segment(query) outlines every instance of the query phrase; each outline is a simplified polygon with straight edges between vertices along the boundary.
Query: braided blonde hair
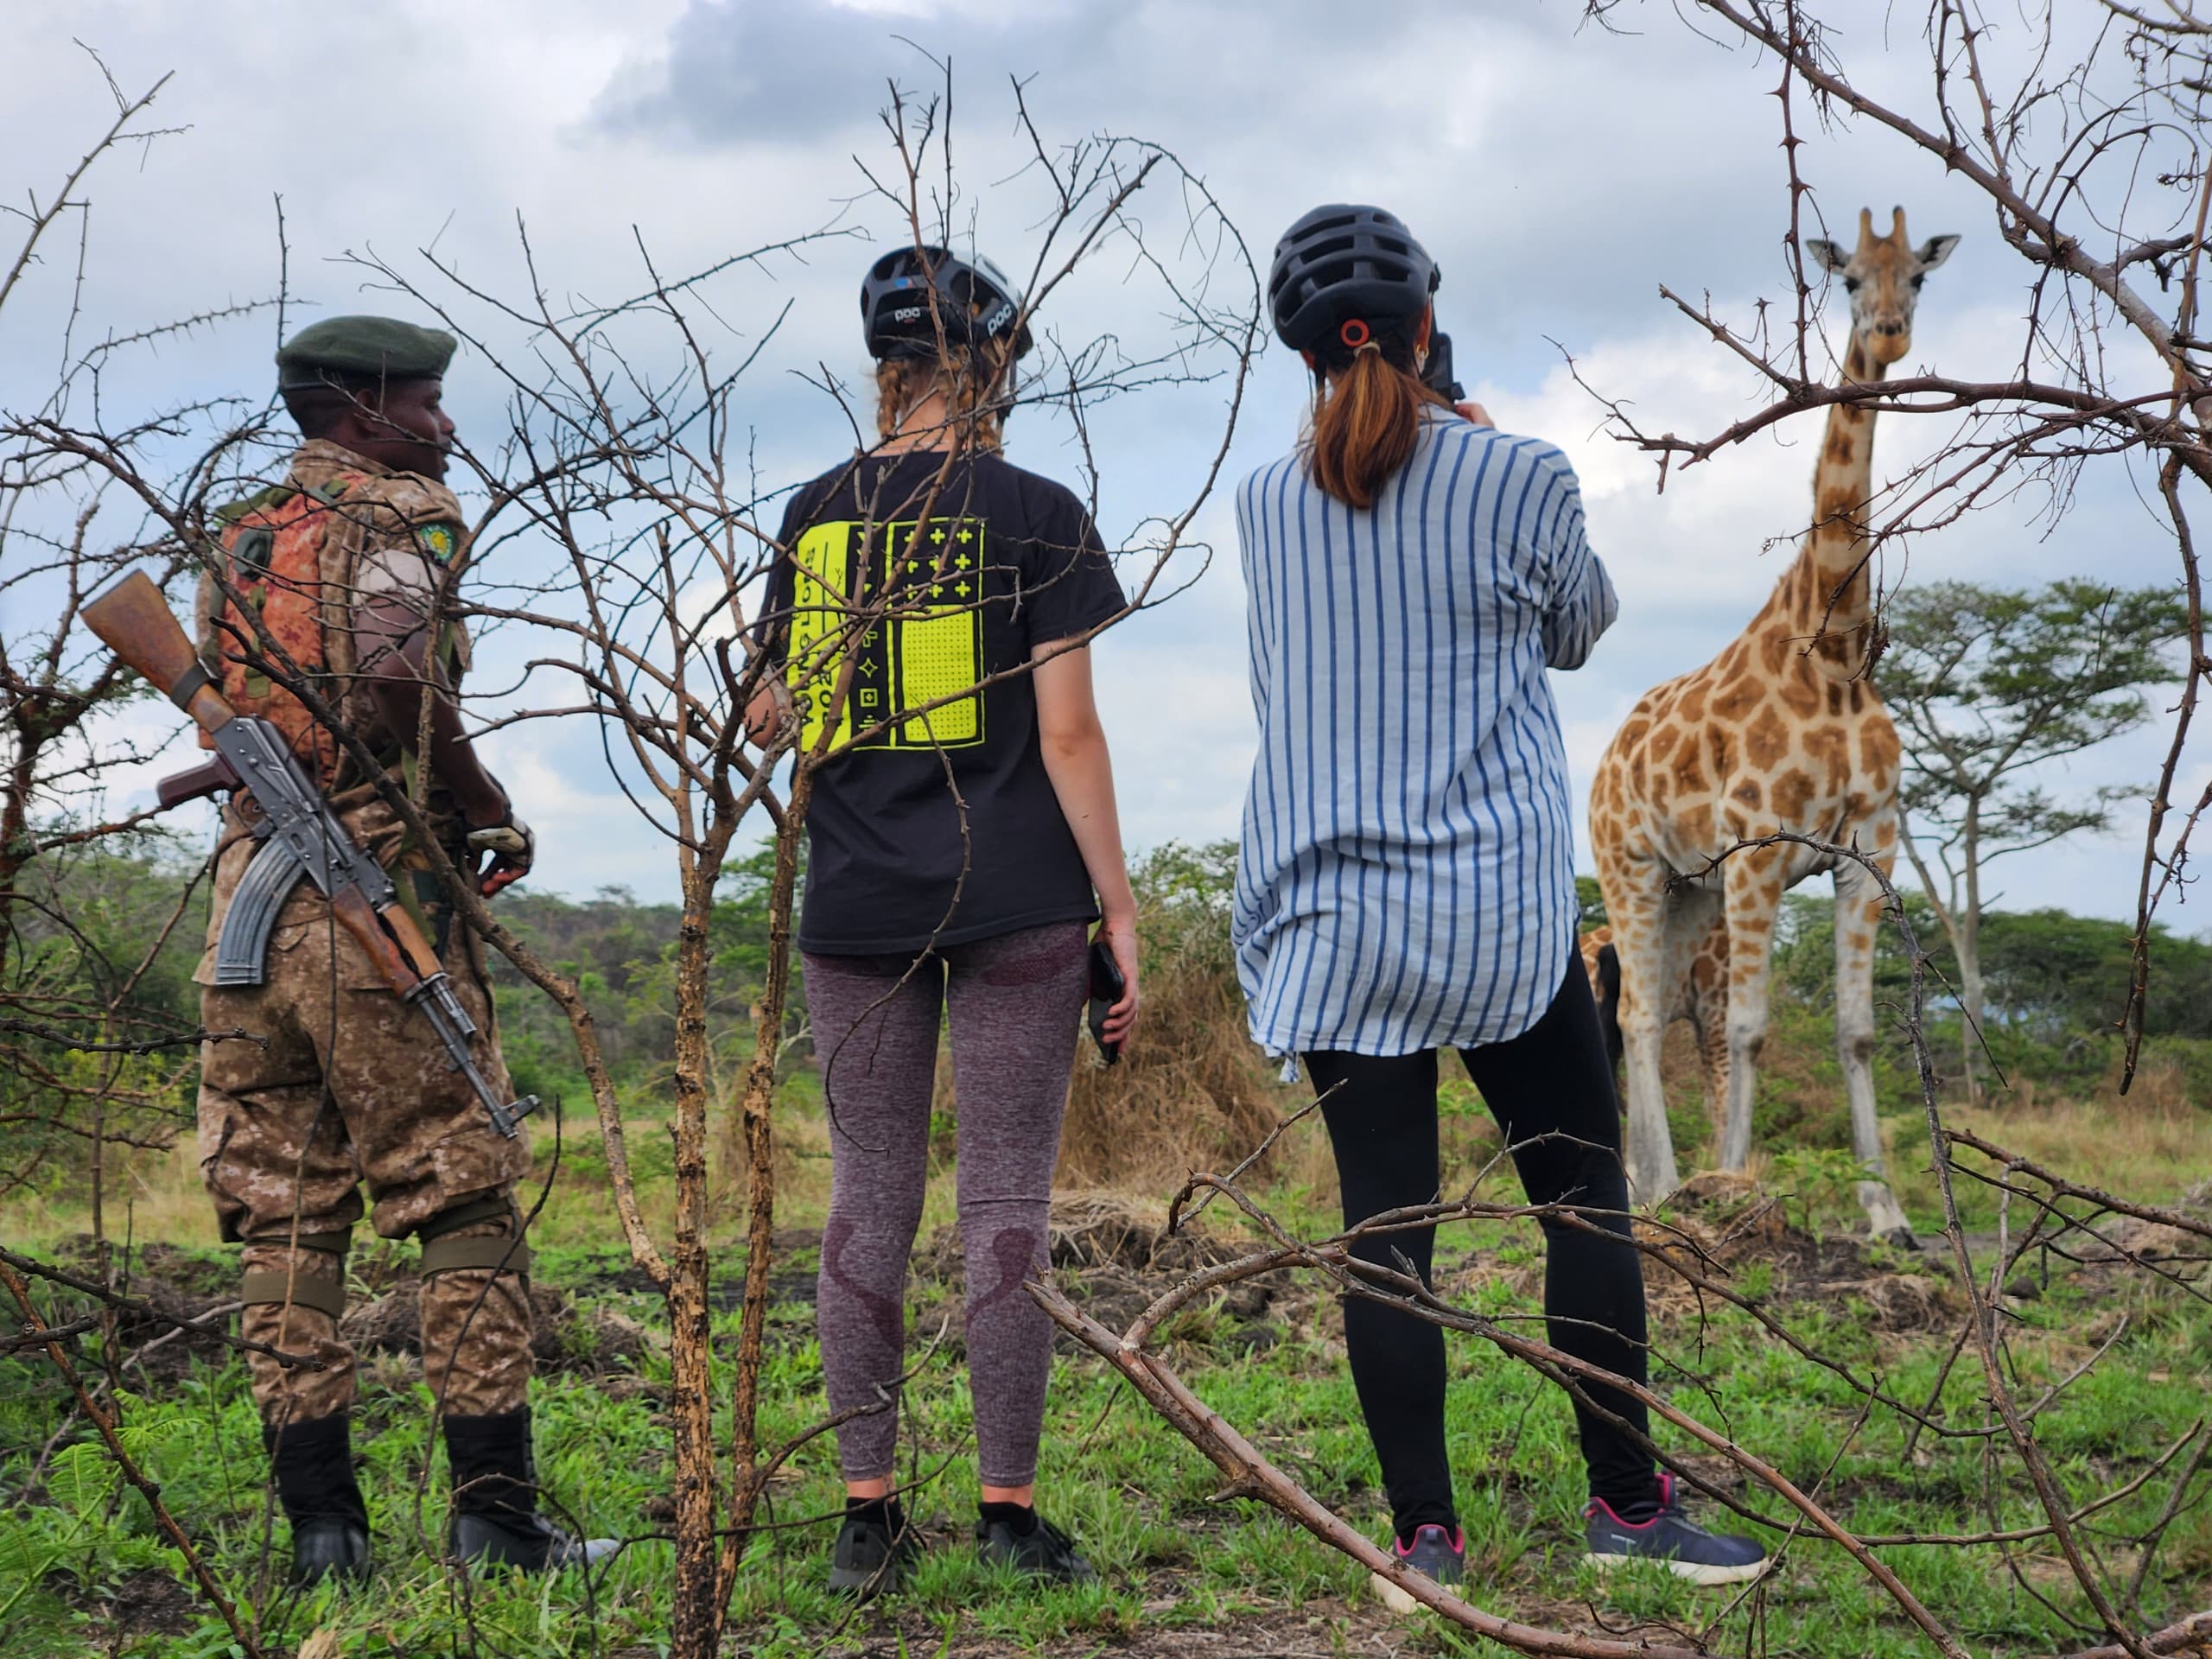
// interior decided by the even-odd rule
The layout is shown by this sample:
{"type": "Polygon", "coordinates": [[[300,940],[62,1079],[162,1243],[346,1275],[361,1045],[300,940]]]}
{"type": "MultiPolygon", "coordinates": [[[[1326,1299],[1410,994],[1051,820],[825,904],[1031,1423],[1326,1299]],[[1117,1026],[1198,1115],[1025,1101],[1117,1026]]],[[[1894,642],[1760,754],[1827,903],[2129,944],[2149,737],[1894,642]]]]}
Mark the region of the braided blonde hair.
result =
{"type": "Polygon", "coordinates": [[[936,391],[944,390],[948,410],[948,434],[951,448],[1000,453],[1011,388],[1005,342],[992,340],[973,353],[955,351],[948,359],[891,358],[878,363],[876,375],[878,435],[886,441],[902,435],[907,418],[936,391]]]}

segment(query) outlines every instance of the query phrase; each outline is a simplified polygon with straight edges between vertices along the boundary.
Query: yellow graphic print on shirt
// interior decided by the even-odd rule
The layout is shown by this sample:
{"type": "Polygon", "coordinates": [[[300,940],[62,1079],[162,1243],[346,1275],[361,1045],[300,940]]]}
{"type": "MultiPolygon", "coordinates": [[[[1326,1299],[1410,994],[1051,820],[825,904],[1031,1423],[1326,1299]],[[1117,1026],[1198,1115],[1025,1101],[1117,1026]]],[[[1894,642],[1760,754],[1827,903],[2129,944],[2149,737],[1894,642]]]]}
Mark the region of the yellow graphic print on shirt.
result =
{"type": "Polygon", "coordinates": [[[977,746],[984,741],[983,702],[979,695],[958,696],[983,676],[982,594],[986,527],[981,519],[959,518],[930,522],[893,521],[879,525],[872,549],[865,520],[833,521],[809,528],[794,548],[796,571],[786,678],[804,718],[801,743],[810,750],[823,734],[857,632],[850,681],[831,741],[833,749],[880,727],[854,747],[909,750],[977,746]],[[881,614],[862,631],[864,616],[875,610],[881,614]]]}

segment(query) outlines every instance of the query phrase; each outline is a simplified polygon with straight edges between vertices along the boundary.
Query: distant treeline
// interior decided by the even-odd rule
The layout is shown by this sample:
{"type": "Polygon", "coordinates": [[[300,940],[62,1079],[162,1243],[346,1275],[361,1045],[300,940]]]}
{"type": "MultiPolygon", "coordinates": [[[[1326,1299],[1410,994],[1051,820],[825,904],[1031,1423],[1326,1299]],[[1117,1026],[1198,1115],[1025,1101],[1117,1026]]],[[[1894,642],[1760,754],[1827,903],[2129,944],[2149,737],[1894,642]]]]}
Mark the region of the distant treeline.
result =
{"type": "MultiPolygon", "coordinates": [[[[2047,909],[1991,913],[1983,934],[1990,1011],[1988,1042],[2008,1076],[2086,1092],[2109,1077],[2117,1058],[2116,1021],[2128,985],[2130,930],[2126,924],[2047,909]]],[[[499,912],[543,956],[582,984],[618,1084],[647,1089],[673,1058],[672,977],[678,911],[612,887],[582,900],[524,890],[499,898],[499,912]]],[[[121,984],[175,916],[196,867],[160,852],[131,857],[97,853],[76,860],[32,912],[22,915],[13,963],[33,963],[67,923],[70,953],[89,970],[88,991],[121,984]]],[[[2146,1021],[2150,1054],[2178,1073],[2193,1103],[2212,1108],[2212,943],[2158,929],[2152,943],[2153,986],[2146,1021]]],[[[716,1044],[727,1057],[747,1052],[766,957],[766,855],[736,865],[726,882],[711,980],[716,1044]]],[[[519,1088],[582,1103],[586,1096],[560,1012],[494,953],[491,965],[507,1056],[519,1088]]],[[[1777,946],[1777,1042],[1810,1037],[1833,1004],[1833,919],[1825,894],[1790,894],[1777,946]]],[[[1226,844],[1190,849],[1170,844],[1137,861],[1140,897],[1225,929],[1234,853],[1226,844]]],[[[196,991],[190,979],[205,937],[205,887],[185,905],[167,944],[130,994],[140,1029],[196,1024],[196,991]]],[[[1892,927],[1884,925],[1877,965],[1877,998],[1886,1009],[1902,1008],[1909,990],[1906,962],[1892,927]]],[[[1955,1019],[1936,985],[1927,1011],[1939,1065],[1956,1065],[1955,1019]]],[[[1949,968],[1942,934],[1918,894],[1907,894],[1914,927],[1941,974],[1949,968]]],[[[1909,1054],[1894,1020],[1885,1020],[1883,1041],[1894,1090],[1910,1085],[1909,1054]]],[[[1599,918],[1594,883],[1585,880],[1586,924],[1599,918]]],[[[1205,954],[1224,977],[1231,971],[1226,950],[1205,954]]],[[[802,1025],[803,995],[794,987],[794,1029],[802,1025]]]]}

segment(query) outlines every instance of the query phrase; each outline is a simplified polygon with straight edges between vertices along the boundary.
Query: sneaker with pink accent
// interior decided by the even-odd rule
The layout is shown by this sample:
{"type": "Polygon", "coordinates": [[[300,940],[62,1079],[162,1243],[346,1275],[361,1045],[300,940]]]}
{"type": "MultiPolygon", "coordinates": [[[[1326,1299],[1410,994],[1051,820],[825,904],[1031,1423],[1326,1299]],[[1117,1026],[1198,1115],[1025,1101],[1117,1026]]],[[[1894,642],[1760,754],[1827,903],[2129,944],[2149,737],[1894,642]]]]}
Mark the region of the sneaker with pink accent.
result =
{"type": "MultiPolygon", "coordinates": [[[[1424,1575],[1440,1586],[1455,1592],[1464,1580],[1465,1548],[1463,1530],[1426,1523],[1417,1528],[1411,1542],[1392,1540],[1392,1554],[1400,1564],[1424,1575]]],[[[1409,1615],[1423,1611],[1423,1604],[1400,1585],[1379,1573],[1370,1580],[1380,1599],[1395,1612],[1409,1615]]]]}
{"type": "Polygon", "coordinates": [[[1682,1508],[1671,1473],[1658,1475],[1659,1507],[1656,1512],[1637,1522],[1626,1521],[1604,1499],[1592,1497],[1585,1510],[1587,1564],[1606,1571],[1634,1562],[1649,1562],[1699,1586],[1712,1586],[1742,1582],[1758,1578],[1770,1563],[1762,1547],[1750,1537],[1713,1534],[1690,1522],[1682,1508]]]}

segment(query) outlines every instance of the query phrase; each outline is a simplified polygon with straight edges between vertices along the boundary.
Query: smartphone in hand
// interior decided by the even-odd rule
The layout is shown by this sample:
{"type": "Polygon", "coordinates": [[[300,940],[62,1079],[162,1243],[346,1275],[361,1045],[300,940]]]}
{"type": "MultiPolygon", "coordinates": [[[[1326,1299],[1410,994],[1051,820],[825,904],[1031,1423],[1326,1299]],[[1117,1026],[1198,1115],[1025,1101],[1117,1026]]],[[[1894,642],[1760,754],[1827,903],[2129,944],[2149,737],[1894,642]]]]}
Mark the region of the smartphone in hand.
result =
{"type": "Polygon", "coordinates": [[[1089,956],[1089,1027],[1106,1065],[1115,1065],[1119,1059],[1119,1044],[1109,1042],[1104,1035],[1106,1020],[1113,1007],[1121,1001],[1126,991],[1126,980],[1106,938],[1102,935],[1091,940],[1089,956]]]}
{"type": "Polygon", "coordinates": [[[1440,331],[1432,333],[1427,356],[1421,378],[1427,386],[1455,407],[1465,401],[1466,393],[1455,377],[1452,344],[1449,335],[1440,331]]]}

